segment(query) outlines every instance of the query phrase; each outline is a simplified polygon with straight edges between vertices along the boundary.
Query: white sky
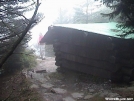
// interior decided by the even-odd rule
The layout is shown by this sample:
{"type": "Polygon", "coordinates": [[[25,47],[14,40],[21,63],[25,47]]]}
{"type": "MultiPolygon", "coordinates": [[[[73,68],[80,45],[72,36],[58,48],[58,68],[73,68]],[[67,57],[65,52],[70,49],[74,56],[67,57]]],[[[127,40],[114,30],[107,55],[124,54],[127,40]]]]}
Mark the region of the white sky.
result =
{"type": "MultiPolygon", "coordinates": [[[[42,33],[43,35],[47,32],[48,26],[52,25],[54,21],[58,16],[58,15],[60,8],[65,9],[67,9],[69,13],[74,12],[72,11],[74,6],[79,5],[87,1],[83,0],[42,0],[41,6],[39,8],[39,13],[43,13],[45,17],[42,21],[31,30],[32,32],[32,39],[29,43],[29,46],[33,46],[31,45],[39,43],[38,42],[39,34],[42,33]]],[[[31,17],[33,13],[34,12],[30,12],[29,14],[29,11],[26,15],[29,17],[31,17]]]]}
{"type": "MultiPolygon", "coordinates": [[[[44,35],[46,32],[48,28],[48,26],[52,25],[54,20],[57,18],[58,12],[60,8],[64,8],[70,10],[72,9],[75,4],[77,4],[82,0],[77,1],[79,0],[46,0],[42,0],[42,3],[39,9],[39,12],[43,13],[45,17],[39,24],[32,29],[32,39],[29,43],[30,47],[32,44],[36,44],[38,41],[39,34],[42,33],[44,35]]],[[[33,13],[34,12],[29,13],[29,11],[26,15],[29,17],[31,17],[33,13]]]]}

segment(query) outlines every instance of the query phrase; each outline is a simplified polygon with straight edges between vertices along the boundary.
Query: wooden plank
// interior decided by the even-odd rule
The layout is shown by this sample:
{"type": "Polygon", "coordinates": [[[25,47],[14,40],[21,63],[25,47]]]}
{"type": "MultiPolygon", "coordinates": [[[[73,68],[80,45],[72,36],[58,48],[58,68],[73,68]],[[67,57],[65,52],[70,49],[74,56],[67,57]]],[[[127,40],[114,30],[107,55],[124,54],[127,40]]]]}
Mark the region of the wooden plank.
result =
{"type": "Polygon", "coordinates": [[[134,46],[134,39],[123,39],[113,38],[113,42],[115,45],[115,50],[116,48],[119,52],[124,50],[131,51],[131,50],[134,51],[134,48],[131,46],[134,46]]]}
{"type": "Polygon", "coordinates": [[[95,75],[110,78],[112,77],[115,80],[120,80],[129,81],[130,79],[134,79],[134,56],[133,51],[134,53],[134,48],[131,46],[134,46],[134,40],[130,40],[126,39],[116,38],[103,35],[84,31],[74,29],[57,27],[54,27],[48,31],[44,38],[45,38],[46,42],[53,43],[54,45],[54,49],[56,57],[56,65],[59,66],[76,70],[95,75]],[[115,75],[111,75],[116,72],[117,74],[115,75]],[[119,68],[122,68],[122,71],[120,71],[119,68]],[[118,69],[119,71],[117,72],[118,69]]]}
{"type": "Polygon", "coordinates": [[[132,71],[131,80],[133,80],[134,82],[134,68],[132,71]]]}
{"type": "Polygon", "coordinates": [[[82,41],[82,39],[78,38],[77,39],[76,38],[75,39],[72,39],[72,40],[70,39],[70,40],[67,40],[67,37],[65,37],[65,39],[64,38],[61,38],[62,40],[60,40],[61,43],[72,44],[72,45],[84,46],[88,48],[92,48],[92,49],[95,49],[98,48],[99,50],[113,50],[114,49],[114,44],[113,43],[109,43],[106,41],[104,43],[100,41],[97,40],[97,41],[92,41],[91,39],[89,43],[88,40],[86,41],[85,39],[83,39],[84,41],[82,41]],[[70,40],[71,40],[71,41],[70,40]]]}
{"type": "Polygon", "coordinates": [[[118,58],[117,61],[117,63],[124,67],[129,68],[134,68],[134,59],[126,59],[118,58]]]}
{"type": "Polygon", "coordinates": [[[58,48],[60,48],[61,44],[60,42],[55,42],[53,45],[53,47],[58,48]]]}
{"type": "Polygon", "coordinates": [[[127,68],[122,68],[122,72],[126,75],[129,76],[133,75],[134,67],[133,69],[127,68]]]}
{"type": "Polygon", "coordinates": [[[120,70],[117,72],[112,74],[111,77],[111,81],[116,82],[122,82],[123,78],[123,74],[120,70]]]}
{"type": "Polygon", "coordinates": [[[89,32],[82,31],[73,29],[63,28],[58,32],[56,32],[56,33],[58,37],[57,37],[60,42],[65,43],[77,45],[84,46],[86,46],[90,48],[94,48],[98,47],[103,50],[103,49],[107,50],[106,49],[110,50],[114,48],[114,46],[111,39],[108,38],[110,37],[103,35],[97,34],[89,32]]]}
{"type": "Polygon", "coordinates": [[[61,61],[56,61],[55,64],[57,66],[61,66],[61,61]]]}
{"type": "Polygon", "coordinates": [[[122,80],[124,81],[122,82],[128,82],[126,83],[130,82],[131,78],[130,76],[124,75],[122,80]]]}
{"type": "Polygon", "coordinates": [[[115,71],[119,70],[120,67],[117,67],[116,64],[113,64],[109,62],[105,61],[100,61],[96,60],[83,57],[75,55],[70,54],[62,53],[60,56],[61,59],[65,59],[71,61],[76,62],[87,65],[102,69],[103,69],[113,72],[117,72],[115,71]]]}
{"type": "Polygon", "coordinates": [[[112,61],[113,58],[111,57],[114,57],[115,54],[114,51],[102,51],[96,48],[96,49],[89,48],[85,47],[78,46],[69,44],[63,44],[62,46],[61,44],[60,51],[66,53],[80,56],[89,58],[94,59],[103,60],[108,61],[112,61]]]}
{"type": "Polygon", "coordinates": [[[130,59],[134,59],[134,50],[133,52],[129,51],[118,51],[116,54],[117,57],[119,58],[130,59]]]}
{"type": "Polygon", "coordinates": [[[74,62],[63,59],[62,62],[61,68],[66,68],[78,71],[90,74],[95,76],[99,76],[105,78],[111,78],[112,73],[108,71],[94,67],[88,66],[89,65],[85,65],[78,63],[74,62]]]}
{"type": "Polygon", "coordinates": [[[125,48],[129,49],[134,50],[134,48],[130,47],[134,45],[134,41],[132,38],[131,40],[111,37],[108,36],[95,33],[83,31],[69,28],[56,27],[52,27],[51,30],[49,30],[46,34],[43,39],[46,41],[44,42],[51,41],[49,40],[53,41],[54,39],[58,39],[62,42],[67,43],[78,45],[90,46],[94,46],[101,47],[103,49],[107,49],[102,47],[107,47],[108,49],[110,48],[111,50],[114,46],[115,48],[116,49],[121,50],[125,48]]]}

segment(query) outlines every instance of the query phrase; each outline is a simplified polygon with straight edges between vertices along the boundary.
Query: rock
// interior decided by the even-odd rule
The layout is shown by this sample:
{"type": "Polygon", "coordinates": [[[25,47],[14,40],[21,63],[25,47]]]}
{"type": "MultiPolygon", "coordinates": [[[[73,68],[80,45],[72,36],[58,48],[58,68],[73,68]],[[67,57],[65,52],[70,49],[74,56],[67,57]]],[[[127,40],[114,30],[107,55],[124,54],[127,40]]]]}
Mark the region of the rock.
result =
{"type": "Polygon", "coordinates": [[[83,90],[82,88],[81,92],[85,91],[83,90]]]}
{"type": "Polygon", "coordinates": [[[99,93],[94,93],[96,94],[89,94],[84,97],[85,100],[87,100],[97,95],[99,93]]]}
{"type": "Polygon", "coordinates": [[[102,92],[105,90],[103,89],[98,90],[101,92],[102,92]]]}
{"type": "Polygon", "coordinates": [[[96,91],[93,89],[89,89],[89,90],[90,93],[94,93],[96,91]]]}
{"type": "Polygon", "coordinates": [[[128,91],[134,91],[134,86],[130,86],[132,87],[128,87],[118,88],[114,88],[114,90],[125,92],[128,91]]]}
{"type": "Polygon", "coordinates": [[[102,91],[104,92],[100,92],[99,95],[101,97],[105,97],[110,93],[107,91],[102,91]]]}
{"type": "Polygon", "coordinates": [[[44,83],[48,81],[46,78],[37,78],[37,81],[41,82],[39,83],[44,83]]]}
{"type": "Polygon", "coordinates": [[[134,86],[130,87],[128,87],[126,88],[130,91],[134,91],[134,86]]]}
{"type": "Polygon", "coordinates": [[[91,98],[95,96],[90,94],[88,95],[87,95],[83,98],[86,100],[91,98]]]}
{"type": "Polygon", "coordinates": [[[65,89],[57,88],[52,88],[51,91],[53,93],[63,94],[67,92],[65,89]]]}
{"type": "Polygon", "coordinates": [[[119,97],[120,95],[116,93],[110,93],[109,92],[108,97],[114,98],[115,97],[119,97]]]}
{"type": "Polygon", "coordinates": [[[62,95],[58,94],[48,93],[43,93],[44,101],[63,101],[63,99],[62,95]]]}
{"type": "Polygon", "coordinates": [[[29,87],[32,88],[39,88],[39,86],[35,84],[33,84],[29,87]]]}
{"type": "Polygon", "coordinates": [[[48,76],[45,77],[47,78],[45,79],[50,80],[50,77],[48,76]]]}
{"type": "Polygon", "coordinates": [[[81,93],[72,93],[72,95],[71,93],[72,97],[78,99],[83,98],[83,95],[85,94],[81,93]]]}
{"type": "Polygon", "coordinates": [[[48,83],[46,84],[41,84],[41,87],[43,87],[47,89],[48,89],[54,86],[54,85],[48,83]]]}
{"type": "Polygon", "coordinates": [[[34,73],[36,71],[33,69],[28,69],[27,72],[31,72],[30,71],[34,73]]]}
{"type": "Polygon", "coordinates": [[[67,85],[61,85],[61,87],[65,87],[67,85]]]}
{"type": "Polygon", "coordinates": [[[62,101],[77,101],[75,100],[71,97],[67,97],[62,99],[64,100],[62,101]]]}

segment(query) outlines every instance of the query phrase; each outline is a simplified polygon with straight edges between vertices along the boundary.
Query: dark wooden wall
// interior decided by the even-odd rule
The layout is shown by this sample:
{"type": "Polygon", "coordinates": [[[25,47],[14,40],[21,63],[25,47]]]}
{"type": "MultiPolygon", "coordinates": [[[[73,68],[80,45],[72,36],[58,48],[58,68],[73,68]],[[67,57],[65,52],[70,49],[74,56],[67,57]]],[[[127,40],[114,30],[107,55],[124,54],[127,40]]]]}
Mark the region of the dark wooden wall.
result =
{"type": "Polygon", "coordinates": [[[47,33],[44,37],[42,41],[43,42],[49,43],[53,44],[54,49],[56,58],[56,65],[61,67],[62,68],[67,68],[91,74],[93,75],[111,79],[115,81],[124,81],[128,82],[132,80],[134,80],[134,47],[133,49],[134,44],[134,40],[130,39],[123,39],[104,35],[95,33],[78,30],[69,28],[61,27],[57,27],[56,26],[49,28],[49,29],[47,33]]]}

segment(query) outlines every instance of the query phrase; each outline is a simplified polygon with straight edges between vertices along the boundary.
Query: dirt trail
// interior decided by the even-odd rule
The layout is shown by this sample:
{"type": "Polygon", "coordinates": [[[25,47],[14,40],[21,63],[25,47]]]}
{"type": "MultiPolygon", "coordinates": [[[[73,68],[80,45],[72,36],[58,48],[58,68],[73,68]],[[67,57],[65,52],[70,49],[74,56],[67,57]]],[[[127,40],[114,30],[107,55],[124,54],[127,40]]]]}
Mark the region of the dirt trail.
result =
{"type": "MultiPolygon", "coordinates": [[[[129,95],[127,95],[129,91],[119,90],[120,88],[124,87],[124,85],[119,87],[116,86],[107,80],[105,80],[94,77],[93,76],[75,72],[72,71],[60,72],[57,71],[57,66],[55,66],[55,58],[53,57],[48,57],[44,60],[36,60],[38,61],[38,65],[34,69],[35,72],[33,72],[29,70],[28,75],[32,83],[31,88],[34,88],[38,90],[41,95],[42,93],[44,100],[45,101],[104,101],[108,100],[105,98],[117,98],[116,100],[120,101],[119,100],[119,98],[131,98],[130,101],[133,101],[134,93],[134,87],[132,86],[131,86],[133,90],[132,91],[129,95]],[[127,94],[122,94],[122,92],[126,92],[127,94]],[[117,89],[118,87],[119,89],[117,89]]],[[[127,99],[125,100],[127,101],[127,99]]]]}

